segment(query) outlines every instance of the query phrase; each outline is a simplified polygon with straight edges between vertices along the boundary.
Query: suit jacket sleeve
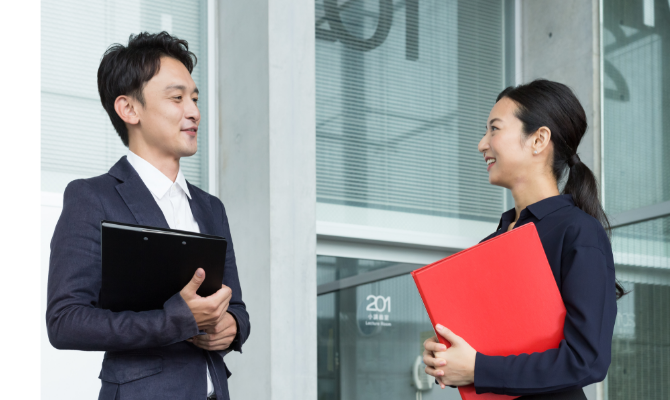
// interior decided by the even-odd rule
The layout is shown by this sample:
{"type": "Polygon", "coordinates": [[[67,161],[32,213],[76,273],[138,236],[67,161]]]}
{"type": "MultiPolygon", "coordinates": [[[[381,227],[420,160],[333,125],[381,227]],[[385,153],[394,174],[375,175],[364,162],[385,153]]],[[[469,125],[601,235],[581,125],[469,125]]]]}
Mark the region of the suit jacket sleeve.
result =
{"type": "Polygon", "coordinates": [[[192,313],[178,292],[164,304],[164,309],[141,312],[113,312],[96,307],[101,283],[101,221],[105,219],[105,210],[97,194],[85,180],[78,180],[70,183],[65,190],[63,208],[52,238],[48,281],[46,322],[49,339],[52,345],[59,349],[102,351],[113,351],[146,348],[168,345],[190,338],[198,334],[198,328],[192,313]]]}
{"type": "Polygon", "coordinates": [[[224,236],[228,242],[224,272],[223,284],[231,288],[232,292],[232,296],[229,305],[228,312],[233,315],[237,323],[238,328],[236,337],[228,349],[241,352],[242,346],[246,341],[250,333],[250,323],[245,304],[242,299],[242,294],[236,262],[231,233],[227,216],[223,205],[219,199],[213,197],[218,204],[213,204],[213,207],[217,207],[221,210],[221,214],[224,236]]]}

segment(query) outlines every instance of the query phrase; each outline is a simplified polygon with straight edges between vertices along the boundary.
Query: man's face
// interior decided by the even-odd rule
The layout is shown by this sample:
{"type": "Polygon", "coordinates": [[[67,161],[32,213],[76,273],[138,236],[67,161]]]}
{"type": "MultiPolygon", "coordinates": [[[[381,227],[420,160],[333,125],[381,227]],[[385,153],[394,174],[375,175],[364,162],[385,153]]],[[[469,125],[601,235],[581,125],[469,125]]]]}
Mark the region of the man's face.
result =
{"type": "MultiPolygon", "coordinates": [[[[172,157],[176,159],[191,156],[197,152],[197,133],[200,120],[200,113],[197,106],[198,96],[198,90],[187,68],[178,60],[168,57],[161,57],[159,72],[148,81],[143,89],[144,107],[138,104],[136,111],[139,117],[139,124],[132,134],[138,134],[146,145],[161,156],[172,157]]],[[[131,146],[134,138],[131,137],[131,146]]]]}

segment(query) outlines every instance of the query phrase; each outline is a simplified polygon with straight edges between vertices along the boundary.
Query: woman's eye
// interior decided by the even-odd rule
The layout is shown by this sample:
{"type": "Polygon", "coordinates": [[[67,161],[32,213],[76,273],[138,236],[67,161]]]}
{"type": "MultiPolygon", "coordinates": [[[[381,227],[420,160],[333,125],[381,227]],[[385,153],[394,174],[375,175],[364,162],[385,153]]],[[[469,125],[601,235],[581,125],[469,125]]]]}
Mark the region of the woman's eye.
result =
{"type": "Polygon", "coordinates": [[[176,96],[175,99],[180,100],[182,99],[182,96],[176,96]]]}
{"type": "Polygon", "coordinates": [[[197,105],[198,101],[198,98],[196,98],[194,99],[193,100],[197,105]]]}
{"type": "Polygon", "coordinates": [[[492,131],[499,129],[497,127],[493,126],[491,128],[492,131]]]}

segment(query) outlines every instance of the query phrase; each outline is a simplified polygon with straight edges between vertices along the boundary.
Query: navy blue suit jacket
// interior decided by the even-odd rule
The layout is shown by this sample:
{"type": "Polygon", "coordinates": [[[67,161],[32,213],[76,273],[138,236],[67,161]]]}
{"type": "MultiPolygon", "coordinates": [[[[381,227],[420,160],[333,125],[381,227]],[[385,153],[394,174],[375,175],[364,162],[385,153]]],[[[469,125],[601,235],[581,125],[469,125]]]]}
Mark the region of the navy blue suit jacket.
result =
{"type": "MultiPolygon", "coordinates": [[[[206,365],[208,365],[218,399],[229,399],[227,379],[230,374],[222,358],[218,353],[203,350],[184,340],[199,334],[194,316],[178,292],[164,304],[163,309],[143,312],[111,312],[97,307],[101,278],[100,222],[104,220],[168,228],[164,215],[140,177],[124,156],[105,174],[94,178],[72,181],[65,190],[63,208],[52,238],[48,284],[46,321],[49,340],[55,348],[91,351],[106,351],[100,375],[102,383],[99,399],[207,399],[206,365]]],[[[187,184],[192,198],[189,202],[194,217],[202,233],[225,237],[228,242],[223,283],[233,290],[228,310],[238,322],[238,335],[231,346],[232,350],[240,351],[250,332],[249,317],[242,297],[229,225],[224,207],[220,200],[192,185],[187,184]]]]}

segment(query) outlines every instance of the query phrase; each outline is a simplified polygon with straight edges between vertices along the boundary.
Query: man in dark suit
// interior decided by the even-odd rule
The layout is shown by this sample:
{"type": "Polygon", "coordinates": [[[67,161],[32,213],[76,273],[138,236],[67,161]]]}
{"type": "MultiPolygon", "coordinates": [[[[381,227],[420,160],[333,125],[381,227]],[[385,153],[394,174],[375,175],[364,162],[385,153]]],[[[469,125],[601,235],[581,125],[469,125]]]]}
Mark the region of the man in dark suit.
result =
{"type": "Polygon", "coordinates": [[[106,50],[98,71],[98,84],[101,101],[118,133],[129,150],[105,175],[71,182],[64,192],[63,210],[52,237],[47,302],[47,328],[50,341],[55,348],[106,352],[100,375],[102,386],[99,399],[229,399],[227,381],[230,375],[222,356],[232,350],[240,351],[250,332],[249,318],[242,297],[229,225],[224,207],[219,199],[186,182],[179,164],[180,158],[195,155],[200,114],[197,106],[198,90],[191,76],[195,60],[186,42],[163,32],[159,34],[144,33],[131,36],[127,46],[115,45],[106,50]],[[189,284],[165,302],[162,309],[143,312],[111,312],[97,307],[101,280],[101,220],[195,231],[225,237],[228,242],[222,288],[210,297],[200,297],[195,292],[204,279],[204,270],[198,269],[189,284]]]}

